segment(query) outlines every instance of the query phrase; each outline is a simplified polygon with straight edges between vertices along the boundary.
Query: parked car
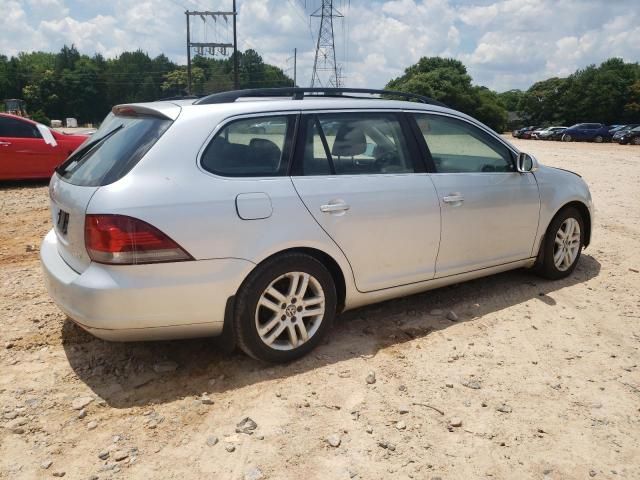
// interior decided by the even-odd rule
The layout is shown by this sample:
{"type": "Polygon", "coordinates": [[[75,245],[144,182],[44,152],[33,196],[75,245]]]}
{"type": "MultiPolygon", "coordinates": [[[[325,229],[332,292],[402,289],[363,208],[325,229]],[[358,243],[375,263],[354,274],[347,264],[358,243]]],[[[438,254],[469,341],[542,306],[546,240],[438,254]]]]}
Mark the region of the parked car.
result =
{"type": "MultiPolygon", "coordinates": [[[[473,118],[416,95],[423,103],[379,99],[329,98],[301,94],[312,89],[289,88],[226,92],[196,100],[115,106],[93,138],[56,170],[49,187],[53,228],[44,238],[40,254],[49,293],[62,310],[82,328],[107,340],[143,340],[223,335],[225,343],[236,344],[254,358],[281,363],[300,357],[322,342],[338,312],[520,267],[535,268],[542,276],[556,280],[570,275],[591,238],[592,202],[588,187],[579,174],[543,166],[473,118]],[[268,136],[245,133],[264,121],[286,122],[286,130],[268,136]],[[324,131],[325,124],[336,130],[333,134],[324,131]]],[[[358,88],[339,91],[362,93],[358,88]]]]}
{"type": "Polygon", "coordinates": [[[553,131],[547,138],[549,140],[557,141],[561,141],[565,131],[567,130],[567,127],[557,127],[557,130],[553,131]]]}
{"type": "Polygon", "coordinates": [[[282,120],[277,121],[269,121],[261,122],[257,124],[252,126],[249,133],[261,133],[265,134],[276,133],[284,133],[286,128],[286,122],[282,120]]]}
{"type": "Polygon", "coordinates": [[[640,145],[640,126],[637,126],[627,131],[616,141],[622,145],[627,144],[640,145]]]}
{"type": "Polygon", "coordinates": [[[538,129],[540,127],[529,127],[529,128],[521,132],[519,138],[524,139],[531,139],[531,137],[532,133],[538,129]]]}
{"type": "Polygon", "coordinates": [[[601,143],[610,138],[609,131],[610,128],[600,123],[579,123],[581,124],[576,124],[568,128],[564,132],[562,140],[567,142],[576,141],[592,141],[597,143],[601,143]]]}
{"type": "Polygon", "coordinates": [[[534,126],[527,126],[529,127],[524,127],[520,129],[515,130],[512,132],[512,136],[516,138],[530,138],[531,132],[539,128],[540,127],[534,126]]]}
{"type": "Polygon", "coordinates": [[[53,130],[46,126],[22,117],[9,114],[0,113],[0,180],[17,179],[34,179],[51,177],[54,170],[60,164],[81,144],[87,139],[88,135],[67,135],[53,130]]]}
{"type": "Polygon", "coordinates": [[[556,126],[552,126],[544,129],[534,131],[532,134],[532,138],[544,140],[548,140],[555,134],[559,132],[563,132],[568,127],[556,126]]]}
{"type": "Polygon", "coordinates": [[[628,124],[619,129],[618,128],[612,136],[612,141],[617,142],[619,143],[620,139],[628,132],[633,129],[639,126],[640,126],[640,124],[628,124]]]}
{"type": "Polygon", "coordinates": [[[530,132],[530,138],[535,140],[539,139],[539,134],[547,129],[545,128],[547,127],[541,127],[530,132]]]}

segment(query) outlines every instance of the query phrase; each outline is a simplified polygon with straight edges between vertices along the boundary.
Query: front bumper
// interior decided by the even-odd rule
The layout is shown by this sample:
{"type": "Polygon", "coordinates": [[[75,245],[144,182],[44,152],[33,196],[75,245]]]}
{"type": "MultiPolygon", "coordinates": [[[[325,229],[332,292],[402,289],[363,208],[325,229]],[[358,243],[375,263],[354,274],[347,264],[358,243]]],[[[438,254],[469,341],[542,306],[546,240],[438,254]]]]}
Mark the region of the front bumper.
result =
{"type": "Polygon", "coordinates": [[[56,235],[52,229],[43,240],[40,253],[46,285],[50,295],[61,310],[80,326],[99,338],[120,341],[171,339],[218,335],[222,332],[227,299],[236,293],[243,280],[253,267],[254,263],[239,259],[221,259],[139,265],[124,265],[114,266],[91,263],[84,272],[79,273],[70,268],[58,253],[56,235]]]}

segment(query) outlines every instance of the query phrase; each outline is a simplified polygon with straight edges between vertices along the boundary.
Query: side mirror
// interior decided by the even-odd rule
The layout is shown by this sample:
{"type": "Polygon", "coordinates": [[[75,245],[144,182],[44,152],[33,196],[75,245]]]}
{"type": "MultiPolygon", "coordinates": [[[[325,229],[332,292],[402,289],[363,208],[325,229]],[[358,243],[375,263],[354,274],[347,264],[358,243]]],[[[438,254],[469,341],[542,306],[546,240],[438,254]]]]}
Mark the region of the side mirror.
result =
{"type": "Polygon", "coordinates": [[[516,160],[516,168],[518,172],[523,173],[535,172],[538,168],[538,163],[536,159],[531,155],[524,152],[520,152],[516,160]]]}

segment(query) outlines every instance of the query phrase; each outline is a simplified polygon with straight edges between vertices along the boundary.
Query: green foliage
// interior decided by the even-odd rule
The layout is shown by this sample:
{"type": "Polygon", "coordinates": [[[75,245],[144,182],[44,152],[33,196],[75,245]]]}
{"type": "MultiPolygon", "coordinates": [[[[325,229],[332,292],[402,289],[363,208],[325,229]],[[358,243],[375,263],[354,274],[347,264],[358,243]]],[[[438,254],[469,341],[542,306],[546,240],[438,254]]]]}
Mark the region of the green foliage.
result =
{"type": "Polygon", "coordinates": [[[520,100],[518,110],[522,112],[528,123],[540,125],[545,124],[552,124],[561,125],[565,123],[564,114],[565,112],[558,108],[566,98],[568,85],[566,79],[553,77],[547,80],[537,82],[525,92],[523,94],[520,100]]]}
{"type": "Polygon", "coordinates": [[[429,58],[423,57],[415,64],[406,69],[404,75],[389,82],[385,88],[426,95],[440,101],[451,107],[473,116],[499,132],[507,125],[507,112],[522,118],[524,123],[543,125],[570,125],[581,122],[599,122],[607,124],[625,123],[640,123],[640,65],[636,63],[626,63],[617,57],[607,60],[597,67],[593,65],[578,71],[566,78],[553,77],[533,84],[527,91],[513,90],[497,94],[483,87],[474,86],[463,64],[457,60],[434,57],[429,58]]]}
{"type": "Polygon", "coordinates": [[[450,107],[473,116],[497,131],[504,130],[507,120],[507,110],[501,102],[497,94],[484,87],[473,86],[471,78],[468,74],[465,66],[459,60],[436,57],[423,57],[415,64],[406,69],[404,75],[392,80],[386,85],[386,89],[419,94],[431,97],[444,103],[450,107]]]}
{"type": "Polygon", "coordinates": [[[597,67],[593,65],[577,71],[566,78],[553,78],[534,84],[524,95],[518,108],[531,124],[561,124],[570,125],[581,122],[598,122],[606,124],[629,123],[640,123],[640,65],[636,63],[627,63],[617,58],[610,58],[597,67]]]}
{"type": "Polygon", "coordinates": [[[637,80],[630,86],[629,91],[629,97],[624,107],[625,113],[628,118],[640,118],[640,80],[637,80]]]}
{"type": "MultiPolygon", "coordinates": [[[[27,111],[32,112],[42,112],[43,118],[63,119],[69,117],[75,117],[81,122],[99,123],[114,104],[151,101],[170,96],[186,94],[187,82],[186,67],[177,65],[162,54],[153,58],[141,50],[126,52],[112,59],[106,59],[97,53],[92,57],[82,54],[72,45],[63,47],[58,54],[42,52],[22,53],[10,58],[0,55],[0,101],[5,98],[22,98],[27,101],[27,111]]],[[[195,57],[192,66],[192,89],[195,95],[233,89],[233,58],[215,59],[195,57]]],[[[283,86],[293,84],[280,68],[265,63],[256,51],[239,52],[240,80],[241,88],[283,86]]]]}
{"type": "Polygon", "coordinates": [[[513,89],[508,91],[497,94],[500,102],[508,112],[517,112],[519,109],[519,105],[524,95],[524,91],[517,89],[513,89]]]}
{"type": "Polygon", "coordinates": [[[42,110],[39,110],[31,114],[31,119],[35,121],[43,124],[49,126],[51,125],[50,119],[46,116],[42,110]]]}

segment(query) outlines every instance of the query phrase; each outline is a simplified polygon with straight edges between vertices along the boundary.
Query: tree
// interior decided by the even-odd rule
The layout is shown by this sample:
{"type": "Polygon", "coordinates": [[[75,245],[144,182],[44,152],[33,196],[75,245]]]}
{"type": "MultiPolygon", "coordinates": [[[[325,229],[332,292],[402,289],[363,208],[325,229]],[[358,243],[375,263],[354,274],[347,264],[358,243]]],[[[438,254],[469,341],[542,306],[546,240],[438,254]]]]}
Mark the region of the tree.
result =
{"type": "Polygon", "coordinates": [[[624,107],[625,112],[625,116],[632,122],[640,122],[640,80],[638,80],[629,87],[629,95],[628,100],[624,107]]]}
{"type": "Polygon", "coordinates": [[[591,65],[575,72],[567,78],[551,78],[534,84],[525,93],[520,105],[521,110],[532,122],[541,124],[552,123],[569,125],[582,122],[599,122],[607,124],[640,122],[640,112],[632,106],[639,99],[634,86],[640,79],[640,65],[636,63],[626,63],[616,57],[603,62],[600,66],[591,65]]]}
{"type": "MultiPolygon", "coordinates": [[[[188,86],[188,76],[186,67],[181,67],[165,74],[161,88],[165,95],[170,96],[178,96],[186,94],[188,86]]],[[[192,76],[192,90],[195,92],[200,92],[203,88],[205,77],[203,70],[200,67],[192,66],[191,70],[192,76]]]]}
{"type": "Polygon", "coordinates": [[[495,130],[500,131],[504,129],[507,119],[506,109],[499,101],[497,95],[484,87],[474,87],[465,67],[459,60],[436,57],[423,57],[414,65],[407,68],[402,76],[392,80],[386,85],[386,89],[418,94],[428,96],[444,103],[450,107],[476,117],[495,130]]]}
{"type": "Polygon", "coordinates": [[[541,125],[547,123],[551,123],[560,124],[565,123],[565,112],[558,108],[567,92],[568,86],[567,79],[554,77],[547,80],[537,82],[524,93],[521,98],[519,104],[519,110],[525,113],[525,117],[529,123],[541,125]]]}
{"type": "MultiPolygon", "coordinates": [[[[29,112],[37,112],[40,118],[62,119],[68,117],[75,117],[81,122],[100,122],[115,104],[152,101],[165,97],[184,94],[187,86],[186,68],[175,64],[162,54],[154,58],[142,51],[125,52],[114,58],[105,59],[100,53],[91,57],[80,53],[74,45],[64,47],[57,53],[36,52],[22,53],[10,58],[0,55],[0,100],[7,98],[24,98],[29,112]]],[[[192,89],[195,94],[202,94],[233,89],[233,58],[216,59],[197,56],[193,60],[192,77],[192,89]]],[[[291,79],[280,69],[264,62],[261,56],[253,49],[239,53],[241,86],[245,88],[292,85],[291,79]]]]}
{"type": "Polygon", "coordinates": [[[508,112],[514,112],[516,113],[520,111],[520,103],[524,95],[524,91],[517,89],[513,89],[508,91],[504,92],[498,94],[498,98],[500,102],[508,112]]]}

